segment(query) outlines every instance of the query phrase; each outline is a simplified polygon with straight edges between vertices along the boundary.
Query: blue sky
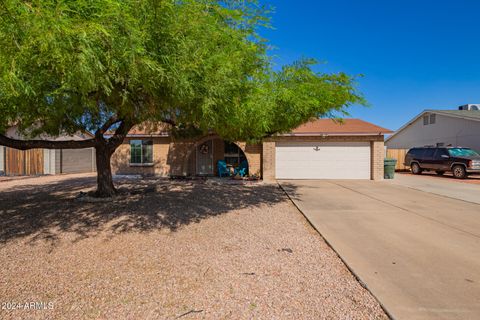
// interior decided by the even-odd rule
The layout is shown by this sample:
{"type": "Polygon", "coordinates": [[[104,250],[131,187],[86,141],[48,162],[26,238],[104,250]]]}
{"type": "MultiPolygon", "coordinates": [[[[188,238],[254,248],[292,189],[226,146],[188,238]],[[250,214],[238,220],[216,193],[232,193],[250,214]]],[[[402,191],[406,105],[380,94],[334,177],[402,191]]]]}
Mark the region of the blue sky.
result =
{"type": "Polygon", "coordinates": [[[480,0],[405,0],[401,1],[355,0],[297,0],[261,0],[261,2],[276,7],[272,17],[273,30],[262,30],[261,34],[277,48],[272,52],[278,65],[290,63],[302,57],[310,57],[328,63],[317,67],[317,71],[334,72],[343,71],[352,75],[363,74],[363,78],[359,79],[359,88],[371,105],[367,108],[355,106],[350,109],[351,117],[360,118],[391,129],[397,129],[424,109],[453,109],[465,103],[480,103],[480,0]]]}

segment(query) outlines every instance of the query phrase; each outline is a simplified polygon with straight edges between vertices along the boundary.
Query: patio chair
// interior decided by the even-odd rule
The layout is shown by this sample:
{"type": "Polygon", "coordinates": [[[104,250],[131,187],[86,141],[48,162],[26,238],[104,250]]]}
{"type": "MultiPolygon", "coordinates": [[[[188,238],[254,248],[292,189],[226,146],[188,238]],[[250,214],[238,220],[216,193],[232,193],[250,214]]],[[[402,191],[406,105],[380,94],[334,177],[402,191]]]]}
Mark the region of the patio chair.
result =
{"type": "Polygon", "coordinates": [[[238,168],[235,169],[235,175],[240,175],[242,177],[246,176],[248,173],[248,162],[245,160],[241,162],[238,168]]]}
{"type": "Polygon", "coordinates": [[[230,171],[227,167],[227,165],[225,161],[223,160],[219,160],[217,163],[218,175],[219,177],[223,177],[224,176],[229,177],[230,175],[230,171]]]}

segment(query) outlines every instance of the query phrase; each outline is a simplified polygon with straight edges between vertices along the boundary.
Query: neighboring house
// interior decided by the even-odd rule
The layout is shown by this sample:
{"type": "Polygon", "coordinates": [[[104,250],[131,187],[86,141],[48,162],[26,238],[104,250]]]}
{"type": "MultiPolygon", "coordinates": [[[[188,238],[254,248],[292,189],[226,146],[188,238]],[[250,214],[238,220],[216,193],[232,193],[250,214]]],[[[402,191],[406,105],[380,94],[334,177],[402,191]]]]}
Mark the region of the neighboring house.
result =
{"type": "MultiPolygon", "coordinates": [[[[80,149],[66,149],[62,150],[56,149],[35,149],[22,151],[6,147],[0,145],[0,173],[8,175],[33,175],[50,174],[73,173],[83,173],[96,171],[95,160],[95,152],[94,148],[80,149]]],[[[94,137],[89,133],[79,133],[72,136],[62,136],[50,139],[55,141],[70,140],[82,140],[94,137]]],[[[15,126],[13,126],[7,130],[6,135],[12,138],[18,139],[22,139],[15,126]]]]}
{"type": "Polygon", "coordinates": [[[473,104],[459,107],[462,110],[425,110],[399,129],[392,135],[386,139],[385,144],[389,149],[408,149],[413,147],[434,146],[457,146],[468,147],[480,151],[480,111],[473,104]]]}
{"type": "Polygon", "coordinates": [[[112,169],[115,174],[148,174],[162,176],[212,176],[217,174],[217,160],[223,160],[235,167],[244,160],[247,160],[249,174],[260,176],[267,181],[278,179],[366,179],[379,180],[383,179],[384,135],[392,131],[358,119],[344,119],[342,124],[329,119],[319,119],[302,125],[288,134],[278,135],[257,144],[241,142],[230,143],[213,134],[192,140],[178,140],[159,130],[133,129],[112,157],[112,169]]]}

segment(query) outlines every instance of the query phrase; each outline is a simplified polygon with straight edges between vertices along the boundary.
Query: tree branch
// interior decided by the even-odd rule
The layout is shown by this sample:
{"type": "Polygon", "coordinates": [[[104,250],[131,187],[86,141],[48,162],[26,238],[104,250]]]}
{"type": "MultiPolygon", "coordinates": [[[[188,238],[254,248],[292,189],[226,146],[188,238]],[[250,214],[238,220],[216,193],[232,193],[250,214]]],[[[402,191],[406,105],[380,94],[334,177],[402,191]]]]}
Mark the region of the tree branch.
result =
{"type": "Polygon", "coordinates": [[[272,132],[268,132],[263,135],[262,138],[263,139],[269,138],[278,133],[280,132],[278,131],[270,131],[272,132]]]}
{"type": "Polygon", "coordinates": [[[160,120],[164,123],[172,125],[174,127],[178,126],[177,125],[175,121],[171,119],[163,118],[165,119],[160,120]]]}
{"type": "Polygon", "coordinates": [[[110,118],[95,132],[95,136],[98,137],[98,136],[103,137],[103,134],[113,125],[123,120],[121,119],[120,119],[115,115],[110,118]]]}
{"type": "Polygon", "coordinates": [[[114,151],[123,141],[132,127],[134,125],[130,122],[125,120],[121,120],[121,124],[120,125],[116,130],[114,134],[110,139],[109,137],[107,144],[110,149],[114,151]]]}
{"type": "Polygon", "coordinates": [[[78,140],[55,141],[45,140],[25,140],[13,139],[1,134],[0,135],[0,144],[8,147],[21,150],[25,150],[37,148],[52,149],[78,149],[94,147],[96,146],[96,139],[78,140]]]}

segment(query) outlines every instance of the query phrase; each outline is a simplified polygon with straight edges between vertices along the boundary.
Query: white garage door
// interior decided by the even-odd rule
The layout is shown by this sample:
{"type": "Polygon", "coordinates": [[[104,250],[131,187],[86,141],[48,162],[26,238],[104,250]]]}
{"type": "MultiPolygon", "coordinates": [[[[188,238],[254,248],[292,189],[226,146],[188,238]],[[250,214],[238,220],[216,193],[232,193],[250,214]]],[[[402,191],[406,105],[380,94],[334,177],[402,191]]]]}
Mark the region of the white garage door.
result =
{"type": "Polygon", "coordinates": [[[370,179],[370,143],[368,142],[304,142],[276,142],[276,179],[370,179]]]}

